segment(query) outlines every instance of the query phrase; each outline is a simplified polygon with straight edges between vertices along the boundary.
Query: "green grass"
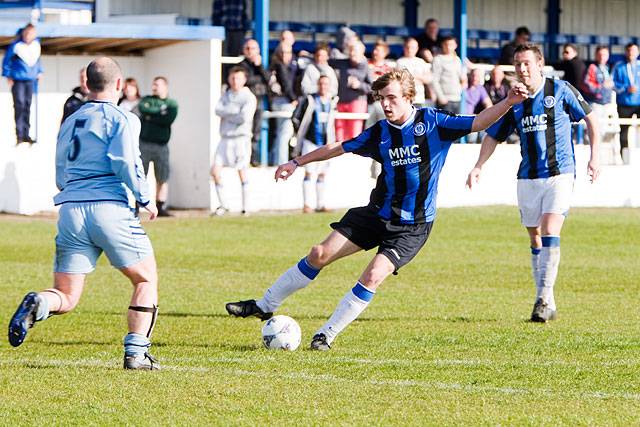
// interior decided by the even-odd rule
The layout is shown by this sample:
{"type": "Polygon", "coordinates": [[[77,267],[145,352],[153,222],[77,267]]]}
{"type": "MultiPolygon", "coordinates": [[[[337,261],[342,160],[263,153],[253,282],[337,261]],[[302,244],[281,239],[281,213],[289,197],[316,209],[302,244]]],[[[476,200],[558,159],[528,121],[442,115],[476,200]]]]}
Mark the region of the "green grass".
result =
{"type": "MultiPolygon", "coordinates": [[[[530,277],[528,239],[518,222],[517,209],[509,207],[442,209],[428,244],[413,262],[385,282],[367,311],[337,339],[331,352],[319,353],[305,350],[313,333],[326,320],[343,294],[351,287],[373,254],[358,254],[326,268],[314,283],[288,300],[280,311],[297,319],[303,329],[303,349],[291,353],[267,351],[260,346],[260,321],[232,319],[224,313],[224,301],[260,296],[266,287],[328,233],[328,224],[341,214],[172,219],[144,224],[155,246],[161,283],[160,317],[154,336],[153,352],[167,368],[160,372],[124,372],[120,367],[130,285],[102,259],[96,272],[90,276],[81,303],[74,312],[36,325],[22,346],[13,350],[4,339],[0,344],[0,425],[74,424],[197,425],[297,425],[320,424],[361,425],[640,425],[640,314],[638,309],[640,266],[640,212],[629,209],[574,209],[563,231],[561,268],[556,290],[560,319],[548,325],[527,323],[535,291],[530,277]]],[[[0,219],[0,325],[5,325],[25,292],[50,286],[55,224],[50,220],[0,219]]]]}

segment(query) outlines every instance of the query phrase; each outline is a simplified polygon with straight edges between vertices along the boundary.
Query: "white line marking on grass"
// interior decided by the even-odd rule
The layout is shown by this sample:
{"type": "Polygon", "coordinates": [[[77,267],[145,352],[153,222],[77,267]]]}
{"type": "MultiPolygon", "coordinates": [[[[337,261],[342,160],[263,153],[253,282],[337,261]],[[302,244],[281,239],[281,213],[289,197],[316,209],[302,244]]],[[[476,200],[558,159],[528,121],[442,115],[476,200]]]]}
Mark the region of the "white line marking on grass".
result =
{"type": "MultiPolygon", "coordinates": [[[[493,393],[511,395],[540,395],[577,398],[604,399],[616,398],[621,399],[640,401],[640,393],[589,391],[557,391],[546,389],[501,387],[425,381],[406,379],[393,380],[377,379],[358,380],[339,377],[331,374],[311,374],[304,372],[279,373],[280,378],[292,380],[319,381],[364,386],[370,385],[377,386],[409,387],[422,388],[428,390],[437,389],[447,391],[461,391],[471,393],[493,393]]],[[[116,362],[96,359],[60,360],[54,359],[0,359],[0,366],[47,368],[71,367],[78,368],[89,368],[96,367],[112,369],[117,369],[123,366],[116,362]]],[[[236,369],[196,366],[179,366],[161,365],[164,371],[194,372],[201,373],[209,372],[248,377],[262,377],[265,373],[261,371],[250,371],[242,369],[236,369]]],[[[219,359],[211,358],[207,360],[223,360],[236,362],[242,360],[237,358],[219,359]]]]}
{"type": "MultiPolygon", "coordinates": [[[[499,366],[550,367],[555,366],[580,367],[585,368],[627,366],[629,367],[640,366],[640,360],[628,360],[584,362],[557,360],[529,360],[507,361],[503,362],[491,360],[471,359],[433,359],[429,360],[407,359],[375,359],[357,358],[342,356],[326,359],[318,359],[318,362],[350,363],[368,365],[425,366],[465,366],[469,367],[476,366],[499,367],[499,366]]],[[[242,358],[224,357],[210,357],[206,358],[182,357],[171,358],[172,361],[181,362],[198,362],[205,361],[215,363],[239,363],[244,364],[258,362],[277,362],[281,360],[277,355],[254,355],[242,358]]],[[[314,363],[313,361],[305,359],[304,362],[314,363]]]]}

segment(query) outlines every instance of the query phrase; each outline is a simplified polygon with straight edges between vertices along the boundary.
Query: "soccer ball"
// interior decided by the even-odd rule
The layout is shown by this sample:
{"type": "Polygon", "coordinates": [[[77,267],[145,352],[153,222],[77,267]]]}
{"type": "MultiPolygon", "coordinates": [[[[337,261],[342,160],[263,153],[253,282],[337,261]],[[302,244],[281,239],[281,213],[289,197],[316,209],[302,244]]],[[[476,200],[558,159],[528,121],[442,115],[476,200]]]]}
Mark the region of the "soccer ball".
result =
{"type": "Polygon", "coordinates": [[[262,329],[262,337],[264,346],[268,349],[276,350],[278,349],[292,351],[296,350],[300,344],[301,340],[301,330],[299,325],[293,318],[283,315],[277,315],[268,320],[262,329]]]}

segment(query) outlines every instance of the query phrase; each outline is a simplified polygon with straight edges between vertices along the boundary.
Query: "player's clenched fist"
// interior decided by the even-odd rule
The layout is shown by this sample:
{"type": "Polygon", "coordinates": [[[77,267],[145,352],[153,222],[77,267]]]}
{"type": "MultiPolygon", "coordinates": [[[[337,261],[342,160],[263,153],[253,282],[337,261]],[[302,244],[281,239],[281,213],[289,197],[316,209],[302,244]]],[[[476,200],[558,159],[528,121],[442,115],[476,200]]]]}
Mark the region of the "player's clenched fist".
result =
{"type": "Polygon", "coordinates": [[[528,92],[524,84],[520,83],[516,83],[510,90],[508,95],[507,100],[510,105],[514,105],[522,102],[528,98],[528,92]]]}

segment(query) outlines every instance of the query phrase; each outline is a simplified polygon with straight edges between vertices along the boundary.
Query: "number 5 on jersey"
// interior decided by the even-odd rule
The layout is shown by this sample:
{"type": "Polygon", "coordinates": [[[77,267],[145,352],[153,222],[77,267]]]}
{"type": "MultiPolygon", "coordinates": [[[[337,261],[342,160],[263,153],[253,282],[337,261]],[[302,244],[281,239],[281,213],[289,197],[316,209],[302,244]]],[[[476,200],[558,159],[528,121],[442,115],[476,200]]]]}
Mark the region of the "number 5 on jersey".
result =
{"type": "Polygon", "coordinates": [[[68,153],[67,159],[70,161],[76,160],[79,154],[81,146],[79,137],[76,133],[77,129],[83,129],[87,121],[86,119],[77,119],[74,123],[71,141],[71,147],[68,153]]]}

